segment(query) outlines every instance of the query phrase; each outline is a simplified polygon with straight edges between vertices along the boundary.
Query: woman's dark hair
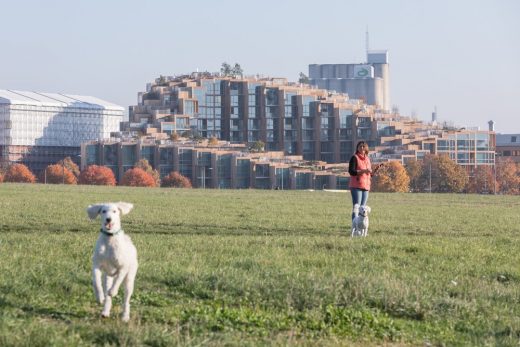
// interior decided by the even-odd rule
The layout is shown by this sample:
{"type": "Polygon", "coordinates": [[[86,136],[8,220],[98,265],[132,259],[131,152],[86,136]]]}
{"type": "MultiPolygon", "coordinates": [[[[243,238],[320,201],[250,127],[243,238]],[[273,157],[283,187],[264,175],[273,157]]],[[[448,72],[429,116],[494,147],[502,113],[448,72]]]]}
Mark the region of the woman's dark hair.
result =
{"type": "Polygon", "coordinates": [[[358,151],[360,146],[366,146],[366,148],[364,152],[365,152],[365,155],[368,155],[369,150],[368,149],[368,145],[366,141],[362,140],[363,141],[359,141],[356,146],[356,154],[358,151]]]}

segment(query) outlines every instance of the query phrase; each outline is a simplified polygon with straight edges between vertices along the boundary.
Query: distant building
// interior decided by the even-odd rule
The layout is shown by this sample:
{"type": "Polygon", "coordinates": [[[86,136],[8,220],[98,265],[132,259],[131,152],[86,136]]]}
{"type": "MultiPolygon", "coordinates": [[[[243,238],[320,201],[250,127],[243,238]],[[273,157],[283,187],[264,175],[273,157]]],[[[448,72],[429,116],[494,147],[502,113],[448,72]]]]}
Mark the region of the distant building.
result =
{"type": "Polygon", "coordinates": [[[79,164],[80,144],[86,141],[108,139],[111,133],[119,130],[120,123],[123,119],[124,108],[91,96],[84,96],[9,90],[0,90],[0,166],[5,166],[17,162],[27,165],[33,172],[38,173],[48,165],[53,164],[65,157],[69,156],[79,164]]]}
{"type": "Polygon", "coordinates": [[[138,133],[164,142],[172,133],[185,134],[191,133],[206,138],[212,137],[233,143],[251,143],[263,141],[267,151],[282,151],[287,155],[302,156],[304,160],[332,163],[346,163],[354,151],[356,143],[364,139],[374,151],[374,161],[421,159],[426,153],[445,153],[458,163],[468,168],[480,165],[494,165],[495,131],[462,130],[435,124],[431,124],[394,114],[380,111],[376,106],[368,105],[358,100],[352,100],[346,95],[289,83],[284,79],[231,78],[214,75],[193,74],[179,77],[162,77],[147,87],[147,91],[139,94],[139,104],[130,108],[130,121],[121,125],[125,133],[138,133]]]}
{"type": "Polygon", "coordinates": [[[389,84],[389,70],[388,51],[384,50],[378,51],[367,51],[367,62],[356,64],[309,64],[309,78],[310,84],[319,88],[348,94],[350,99],[359,99],[363,100],[370,105],[374,105],[380,109],[389,112],[391,107],[389,84]]]}
{"type": "Polygon", "coordinates": [[[520,134],[496,134],[496,145],[497,159],[502,159],[510,158],[515,162],[520,163],[520,134]]]}

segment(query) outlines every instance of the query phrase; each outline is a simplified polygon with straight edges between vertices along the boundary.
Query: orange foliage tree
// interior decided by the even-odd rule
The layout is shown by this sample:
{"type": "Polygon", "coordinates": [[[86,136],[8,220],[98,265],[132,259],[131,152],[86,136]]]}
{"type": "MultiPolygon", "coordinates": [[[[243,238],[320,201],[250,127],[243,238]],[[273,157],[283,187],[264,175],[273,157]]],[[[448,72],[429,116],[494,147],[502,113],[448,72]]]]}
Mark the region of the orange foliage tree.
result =
{"type": "Polygon", "coordinates": [[[94,165],[90,165],[81,172],[79,176],[79,183],[86,185],[102,185],[115,186],[116,180],[113,172],[110,168],[103,166],[94,165]]]}
{"type": "Polygon", "coordinates": [[[75,175],[68,169],[65,166],[57,164],[47,166],[45,170],[42,174],[40,178],[40,182],[48,183],[53,184],[77,184],[77,179],[75,175]]]}
{"type": "Polygon", "coordinates": [[[126,171],[123,176],[122,180],[120,184],[124,186],[145,187],[156,187],[156,182],[153,176],[140,168],[134,168],[126,171]]]}
{"type": "Polygon", "coordinates": [[[29,183],[36,183],[36,178],[32,172],[25,165],[21,164],[13,164],[8,167],[4,178],[5,182],[29,183]]]}
{"type": "Polygon", "coordinates": [[[163,178],[161,182],[161,187],[187,188],[192,188],[192,184],[188,178],[175,171],[172,171],[171,173],[163,178]]]}
{"type": "Polygon", "coordinates": [[[480,193],[478,194],[487,193],[494,193],[496,188],[494,182],[493,169],[491,166],[486,166],[480,165],[475,168],[473,177],[470,177],[467,187],[467,191],[470,193],[480,193]]]}
{"type": "Polygon", "coordinates": [[[421,182],[420,180],[422,173],[422,162],[420,162],[416,160],[411,160],[406,163],[405,168],[409,177],[410,183],[410,189],[415,192],[419,192],[423,190],[425,188],[421,186],[421,182]]]}
{"type": "Polygon", "coordinates": [[[72,161],[71,157],[67,157],[56,163],[59,165],[63,165],[77,178],[78,178],[80,174],[80,170],[77,164],[72,161]]]}
{"type": "Polygon", "coordinates": [[[517,164],[510,158],[503,159],[497,160],[496,165],[496,172],[497,188],[500,193],[507,194],[520,194],[520,178],[519,176],[520,172],[517,164]]]}
{"type": "Polygon", "coordinates": [[[158,171],[153,169],[151,165],[149,163],[147,159],[140,159],[134,166],[134,168],[139,168],[143,170],[152,176],[155,182],[155,186],[160,186],[161,181],[159,172],[158,171]]]}
{"type": "Polygon", "coordinates": [[[422,165],[422,174],[420,178],[420,183],[424,188],[429,187],[431,176],[431,188],[432,192],[454,192],[456,193],[463,192],[468,182],[468,176],[465,170],[450,159],[448,155],[433,155],[429,154],[424,157],[422,165]]]}
{"type": "Polygon", "coordinates": [[[372,190],[380,192],[408,192],[410,180],[408,175],[404,167],[400,162],[394,161],[390,161],[382,165],[374,176],[373,179],[372,190]]]}
{"type": "Polygon", "coordinates": [[[2,183],[4,179],[4,175],[0,172],[0,183],[2,183]]]}

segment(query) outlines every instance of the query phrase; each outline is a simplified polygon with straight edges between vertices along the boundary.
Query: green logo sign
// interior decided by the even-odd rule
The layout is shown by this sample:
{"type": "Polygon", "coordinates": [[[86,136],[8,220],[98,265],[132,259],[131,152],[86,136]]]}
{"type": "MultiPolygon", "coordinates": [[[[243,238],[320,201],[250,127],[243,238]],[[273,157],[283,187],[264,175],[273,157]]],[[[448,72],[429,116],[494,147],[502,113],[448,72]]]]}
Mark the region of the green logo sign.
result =
{"type": "Polygon", "coordinates": [[[360,77],[366,77],[369,73],[369,71],[365,68],[363,68],[359,70],[357,74],[360,77]]]}

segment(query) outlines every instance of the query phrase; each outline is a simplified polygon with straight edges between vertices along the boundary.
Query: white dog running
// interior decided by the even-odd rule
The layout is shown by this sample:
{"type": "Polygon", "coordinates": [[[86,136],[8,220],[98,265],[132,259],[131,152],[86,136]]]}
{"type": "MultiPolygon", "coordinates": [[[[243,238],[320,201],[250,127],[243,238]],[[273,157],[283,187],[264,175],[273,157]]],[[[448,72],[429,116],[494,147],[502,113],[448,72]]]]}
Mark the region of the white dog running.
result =
{"type": "Polygon", "coordinates": [[[109,317],[112,304],[112,297],[117,295],[120,285],[124,282],[125,293],[124,298],[124,304],[122,314],[122,320],[126,322],[130,320],[130,298],[132,294],[134,286],[134,282],[138,267],[137,256],[137,251],[130,238],[124,232],[121,228],[120,216],[129,213],[133,207],[132,203],[119,202],[117,203],[108,203],[91,205],[87,208],[88,216],[93,220],[97,215],[101,215],[101,228],[99,237],[96,244],[93,256],[93,267],[92,272],[94,292],[98,303],[103,304],[102,317],[109,317]]]}
{"type": "Polygon", "coordinates": [[[359,204],[355,204],[353,208],[353,213],[354,211],[355,216],[352,222],[352,230],[351,237],[357,236],[361,236],[366,237],[368,234],[369,220],[368,216],[372,209],[368,206],[360,206],[359,204]]]}

